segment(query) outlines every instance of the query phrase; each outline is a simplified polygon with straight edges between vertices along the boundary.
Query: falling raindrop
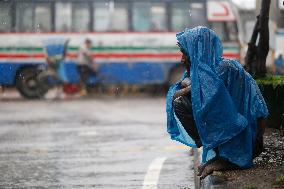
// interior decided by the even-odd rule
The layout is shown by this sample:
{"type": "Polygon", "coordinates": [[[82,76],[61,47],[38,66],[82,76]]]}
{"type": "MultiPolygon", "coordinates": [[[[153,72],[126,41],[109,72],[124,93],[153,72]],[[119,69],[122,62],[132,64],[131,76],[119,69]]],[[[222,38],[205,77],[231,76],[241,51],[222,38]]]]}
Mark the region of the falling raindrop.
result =
{"type": "Polygon", "coordinates": [[[5,25],[8,23],[4,22],[1,24],[5,25]]]}
{"type": "Polygon", "coordinates": [[[188,13],[189,11],[189,16],[193,16],[192,15],[190,8],[189,10],[188,13]]]}
{"type": "Polygon", "coordinates": [[[111,1],[109,3],[109,11],[112,12],[114,11],[114,3],[115,2],[111,1]]]}
{"type": "Polygon", "coordinates": [[[35,27],[36,32],[40,32],[40,29],[41,25],[40,24],[36,24],[36,29],[35,27]]]}

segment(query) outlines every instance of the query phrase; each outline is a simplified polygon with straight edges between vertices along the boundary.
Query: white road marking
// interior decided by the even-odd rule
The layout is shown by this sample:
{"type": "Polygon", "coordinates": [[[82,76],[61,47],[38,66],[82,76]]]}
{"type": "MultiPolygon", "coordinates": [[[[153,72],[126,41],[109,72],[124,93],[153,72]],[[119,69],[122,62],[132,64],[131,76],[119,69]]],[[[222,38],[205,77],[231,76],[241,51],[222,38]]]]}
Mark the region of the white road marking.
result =
{"type": "Polygon", "coordinates": [[[161,158],[157,158],[153,160],[149,167],[144,179],[143,185],[142,189],[157,189],[157,186],[159,179],[160,172],[164,163],[164,161],[168,158],[162,157],[161,158]]]}
{"type": "Polygon", "coordinates": [[[81,132],[80,131],[79,136],[94,136],[99,134],[95,131],[86,131],[85,132],[81,132]]]}

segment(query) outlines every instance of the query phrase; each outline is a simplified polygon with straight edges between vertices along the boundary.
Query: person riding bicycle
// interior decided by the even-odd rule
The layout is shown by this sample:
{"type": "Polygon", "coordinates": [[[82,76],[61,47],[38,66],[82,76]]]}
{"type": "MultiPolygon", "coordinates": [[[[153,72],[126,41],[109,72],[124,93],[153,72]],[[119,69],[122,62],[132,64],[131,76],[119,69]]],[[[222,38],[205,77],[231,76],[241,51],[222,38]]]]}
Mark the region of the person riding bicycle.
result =
{"type": "Polygon", "coordinates": [[[48,91],[53,88],[57,88],[57,98],[60,95],[64,95],[63,91],[58,88],[62,88],[63,84],[67,82],[68,81],[66,73],[63,65],[62,64],[66,56],[67,44],[68,46],[69,39],[64,38],[60,37],[53,37],[47,39],[43,42],[45,53],[47,64],[47,66],[45,70],[41,72],[38,76],[38,80],[41,86],[43,92],[44,91],[48,91]]]}
{"type": "Polygon", "coordinates": [[[92,74],[96,72],[96,64],[94,64],[94,63],[91,50],[92,46],[92,42],[90,39],[86,39],[80,48],[78,54],[78,69],[80,76],[80,82],[81,90],[81,94],[84,95],[87,93],[86,91],[88,79],[90,76],[92,74]]]}

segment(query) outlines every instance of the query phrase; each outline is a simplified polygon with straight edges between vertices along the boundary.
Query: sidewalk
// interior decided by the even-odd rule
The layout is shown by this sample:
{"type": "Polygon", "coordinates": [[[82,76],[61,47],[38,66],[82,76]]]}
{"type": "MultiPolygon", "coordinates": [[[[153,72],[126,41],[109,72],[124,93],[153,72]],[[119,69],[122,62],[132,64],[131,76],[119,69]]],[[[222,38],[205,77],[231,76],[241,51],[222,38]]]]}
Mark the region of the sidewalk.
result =
{"type": "MultiPolygon", "coordinates": [[[[254,165],[252,168],[244,170],[227,171],[221,172],[215,172],[211,175],[206,177],[200,184],[200,187],[197,186],[196,188],[207,189],[223,189],[227,188],[232,189],[284,189],[284,131],[269,128],[266,131],[264,138],[265,151],[258,157],[254,161],[254,165]]],[[[198,158],[194,160],[199,161],[198,158]]]]}
{"type": "Polygon", "coordinates": [[[22,99],[22,98],[18,91],[14,88],[4,88],[4,89],[0,87],[0,101],[5,100],[17,100],[22,99]]]}

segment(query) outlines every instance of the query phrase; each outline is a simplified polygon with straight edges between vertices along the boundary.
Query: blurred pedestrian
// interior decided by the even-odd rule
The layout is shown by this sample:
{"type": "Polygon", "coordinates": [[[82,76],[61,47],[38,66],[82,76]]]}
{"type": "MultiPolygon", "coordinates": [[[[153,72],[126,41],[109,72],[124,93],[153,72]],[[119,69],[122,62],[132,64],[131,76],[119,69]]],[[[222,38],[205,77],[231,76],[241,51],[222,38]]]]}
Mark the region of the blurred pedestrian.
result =
{"type": "Polygon", "coordinates": [[[205,27],[197,27],[192,29],[187,29],[177,35],[178,44],[183,54],[182,59],[186,71],[181,81],[172,86],[169,90],[167,97],[167,128],[172,139],[192,147],[203,147],[202,161],[203,163],[199,168],[199,175],[203,178],[215,171],[251,167],[253,158],[259,155],[263,149],[263,135],[265,128],[265,119],[268,115],[266,104],[255,81],[244,69],[238,61],[222,58],[223,51],[221,42],[218,36],[211,30],[205,27]]]}
{"type": "Polygon", "coordinates": [[[80,82],[81,92],[80,92],[83,96],[87,94],[87,90],[88,78],[89,78],[91,74],[96,72],[96,66],[94,63],[91,50],[92,46],[92,42],[90,39],[86,39],[82,45],[79,50],[78,57],[78,69],[80,76],[80,82]]]}

